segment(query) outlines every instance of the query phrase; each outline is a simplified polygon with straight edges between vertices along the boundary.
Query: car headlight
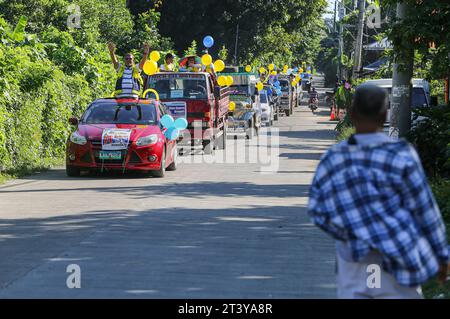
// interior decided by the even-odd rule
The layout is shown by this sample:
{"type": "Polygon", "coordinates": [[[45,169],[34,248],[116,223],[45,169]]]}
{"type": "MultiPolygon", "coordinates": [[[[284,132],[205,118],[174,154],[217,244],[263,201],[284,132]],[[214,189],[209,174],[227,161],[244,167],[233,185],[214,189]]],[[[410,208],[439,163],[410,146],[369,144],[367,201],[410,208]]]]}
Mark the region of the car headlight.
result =
{"type": "Polygon", "coordinates": [[[74,132],[70,137],[70,141],[75,144],[81,145],[85,145],[87,144],[87,140],[86,137],[82,136],[77,132],[74,132]]]}
{"type": "Polygon", "coordinates": [[[158,141],[158,136],[155,134],[153,134],[151,135],[139,138],[137,142],[136,143],[137,146],[147,146],[156,144],[158,141]]]}

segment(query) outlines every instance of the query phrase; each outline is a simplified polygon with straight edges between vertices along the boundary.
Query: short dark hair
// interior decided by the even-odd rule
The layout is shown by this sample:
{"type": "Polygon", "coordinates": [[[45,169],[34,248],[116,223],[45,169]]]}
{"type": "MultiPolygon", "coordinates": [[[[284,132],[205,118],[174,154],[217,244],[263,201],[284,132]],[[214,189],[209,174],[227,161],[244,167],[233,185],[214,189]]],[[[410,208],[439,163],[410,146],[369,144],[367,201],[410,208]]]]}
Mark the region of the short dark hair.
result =
{"type": "Polygon", "coordinates": [[[170,58],[174,58],[173,54],[169,53],[167,53],[165,57],[165,61],[166,60],[170,58]]]}
{"type": "Polygon", "coordinates": [[[354,96],[353,101],[351,108],[352,112],[361,117],[368,119],[372,119],[377,122],[386,112],[388,107],[388,92],[384,89],[378,86],[371,84],[363,84],[357,88],[354,96]]]}

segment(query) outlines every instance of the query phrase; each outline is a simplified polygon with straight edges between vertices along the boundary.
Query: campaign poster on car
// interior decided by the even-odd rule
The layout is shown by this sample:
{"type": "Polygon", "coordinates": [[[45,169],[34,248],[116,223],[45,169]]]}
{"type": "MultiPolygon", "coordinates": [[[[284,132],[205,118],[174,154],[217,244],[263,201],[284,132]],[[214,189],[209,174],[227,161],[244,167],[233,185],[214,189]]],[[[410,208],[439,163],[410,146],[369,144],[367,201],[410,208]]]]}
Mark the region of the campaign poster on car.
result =
{"type": "Polygon", "coordinates": [[[186,102],[181,102],[175,101],[177,102],[165,102],[166,109],[168,112],[175,120],[179,118],[187,118],[187,107],[186,102]]]}
{"type": "Polygon", "coordinates": [[[130,139],[131,134],[131,130],[127,129],[104,129],[102,136],[102,150],[110,150],[110,151],[127,149],[130,139]]]}

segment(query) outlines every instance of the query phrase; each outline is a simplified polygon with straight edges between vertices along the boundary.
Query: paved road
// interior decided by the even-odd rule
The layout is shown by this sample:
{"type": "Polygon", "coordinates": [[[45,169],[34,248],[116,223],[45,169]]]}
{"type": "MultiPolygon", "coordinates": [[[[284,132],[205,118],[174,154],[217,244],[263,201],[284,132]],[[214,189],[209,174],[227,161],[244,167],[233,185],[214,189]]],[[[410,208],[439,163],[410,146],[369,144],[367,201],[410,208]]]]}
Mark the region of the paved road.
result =
{"type": "MultiPolygon", "coordinates": [[[[312,225],[306,215],[307,195],[315,168],[321,155],[333,141],[332,125],[328,123],[326,109],[313,116],[305,107],[300,107],[290,118],[282,117],[278,123],[280,144],[277,171],[273,173],[261,173],[261,165],[245,163],[233,164],[185,163],[189,160],[202,161],[201,154],[184,157],[178,171],[168,173],[165,179],[148,178],[135,175],[107,175],[67,178],[63,170],[58,169],[11,182],[0,188],[0,297],[89,298],[103,297],[146,298],[329,298],[335,296],[334,261],[334,242],[312,225]],[[68,289],[66,266],[77,263],[81,268],[81,289],[68,289]]],[[[228,141],[229,153],[235,143],[245,143],[240,139],[228,141]]]]}

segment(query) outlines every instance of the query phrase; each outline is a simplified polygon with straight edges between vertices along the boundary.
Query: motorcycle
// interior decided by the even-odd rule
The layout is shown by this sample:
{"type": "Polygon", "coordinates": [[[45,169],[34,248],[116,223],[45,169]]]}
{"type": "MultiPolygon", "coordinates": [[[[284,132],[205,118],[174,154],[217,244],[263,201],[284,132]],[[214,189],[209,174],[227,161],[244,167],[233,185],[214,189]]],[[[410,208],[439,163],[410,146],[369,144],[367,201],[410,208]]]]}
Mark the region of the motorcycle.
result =
{"type": "Polygon", "coordinates": [[[310,110],[314,113],[318,108],[318,99],[316,98],[314,98],[309,100],[309,106],[310,110]]]}

